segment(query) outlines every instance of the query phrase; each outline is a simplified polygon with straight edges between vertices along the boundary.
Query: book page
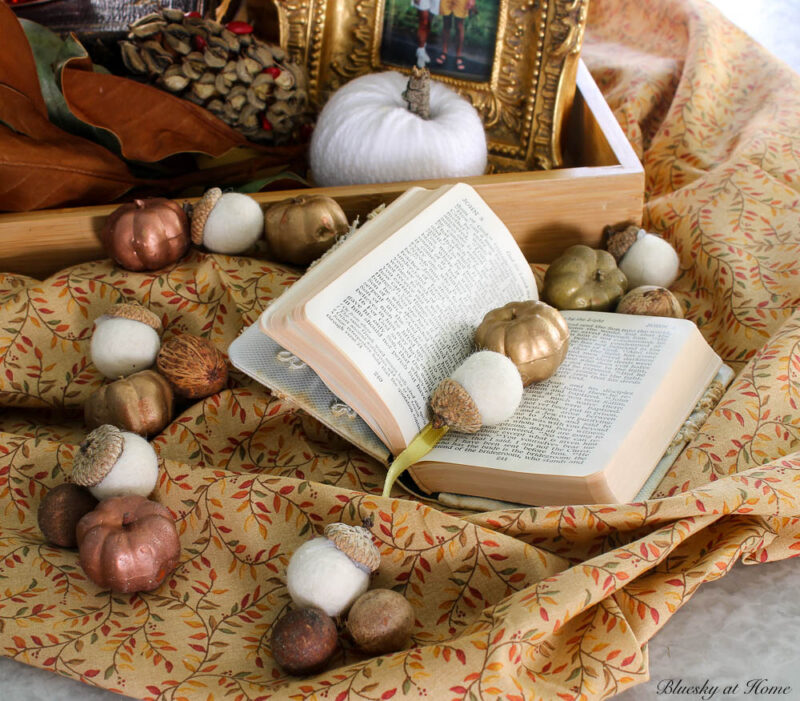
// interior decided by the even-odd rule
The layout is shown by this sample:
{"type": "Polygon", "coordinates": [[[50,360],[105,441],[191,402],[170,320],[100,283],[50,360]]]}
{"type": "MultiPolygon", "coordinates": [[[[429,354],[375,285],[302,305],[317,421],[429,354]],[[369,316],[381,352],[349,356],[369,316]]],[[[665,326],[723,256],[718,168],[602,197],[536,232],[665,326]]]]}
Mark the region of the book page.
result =
{"type": "MultiPolygon", "coordinates": [[[[693,323],[683,320],[590,312],[564,312],[570,331],[570,345],[564,362],[552,378],[525,388],[521,405],[514,417],[498,426],[482,428],[478,433],[469,435],[449,432],[427,457],[426,461],[493,467],[520,472],[545,472],[568,476],[586,476],[604,467],[620,447],[656,392],[681,391],[676,387],[659,387],[698,331],[693,323]]],[[[688,391],[693,395],[685,399],[687,415],[718,367],[720,361],[709,347],[707,358],[693,357],[697,368],[687,368],[688,391]],[[709,375],[704,380],[692,375],[709,375]]],[[[661,453],[675,432],[666,425],[664,437],[652,435],[652,440],[664,442],[661,453]]],[[[676,423],[675,431],[685,417],[664,417],[666,424],[676,423]]]]}
{"type": "Polygon", "coordinates": [[[359,262],[305,306],[308,320],[354,361],[396,420],[407,444],[428,421],[427,406],[430,394],[440,380],[449,375],[471,351],[474,329],[488,311],[511,301],[538,298],[532,271],[509,232],[473,189],[460,183],[359,262]]]}

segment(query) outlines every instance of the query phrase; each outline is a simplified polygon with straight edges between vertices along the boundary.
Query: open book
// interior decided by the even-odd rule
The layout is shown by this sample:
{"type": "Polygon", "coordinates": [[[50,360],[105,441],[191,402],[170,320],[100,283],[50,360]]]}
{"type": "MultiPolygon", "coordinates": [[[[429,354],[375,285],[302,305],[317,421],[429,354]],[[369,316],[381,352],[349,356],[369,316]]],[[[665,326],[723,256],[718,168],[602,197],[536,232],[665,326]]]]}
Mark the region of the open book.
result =
{"type": "MultiPolygon", "coordinates": [[[[229,349],[232,364],[292,400],[371,455],[386,462],[401,452],[429,420],[428,400],[433,389],[471,352],[474,329],[487,311],[513,300],[537,299],[532,271],[507,229],[471,187],[459,183],[431,191],[413,188],[327,254],[264,312],[257,326],[249,328],[229,349]]],[[[526,388],[519,411],[506,423],[468,435],[451,432],[410,472],[417,485],[426,492],[447,491],[531,504],[622,502],[634,498],[722,364],[691,321],[589,312],[565,312],[571,336],[567,359],[553,378],[526,388]]]]}

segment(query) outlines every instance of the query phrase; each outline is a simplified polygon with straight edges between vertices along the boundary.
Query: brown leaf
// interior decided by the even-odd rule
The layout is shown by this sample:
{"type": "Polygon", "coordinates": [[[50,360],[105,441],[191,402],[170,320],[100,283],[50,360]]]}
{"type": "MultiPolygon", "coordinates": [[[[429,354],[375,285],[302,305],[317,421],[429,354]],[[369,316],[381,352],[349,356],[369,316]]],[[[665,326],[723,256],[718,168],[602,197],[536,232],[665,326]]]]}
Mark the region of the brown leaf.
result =
{"type": "Polygon", "coordinates": [[[59,206],[107,202],[117,198],[139,182],[129,171],[123,162],[101,146],[63,131],[48,121],[30,98],[14,88],[0,84],[0,187],[0,210],[21,211],[59,206]]]}
{"type": "Polygon", "coordinates": [[[0,82],[10,86],[29,98],[33,106],[38,112],[46,117],[47,109],[40,88],[34,58],[26,37],[22,28],[14,12],[4,3],[0,1],[0,37],[2,37],[2,50],[0,50],[0,82]]]}
{"type": "Polygon", "coordinates": [[[218,156],[239,145],[250,144],[245,138],[202,107],[158,89],[123,77],[92,72],[89,59],[72,59],[64,67],[61,79],[62,92],[71,111],[82,121],[112,131],[121,143],[123,156],[130,159],[145,162],[158,161],[178,153],[195,152],[218,156]]]}

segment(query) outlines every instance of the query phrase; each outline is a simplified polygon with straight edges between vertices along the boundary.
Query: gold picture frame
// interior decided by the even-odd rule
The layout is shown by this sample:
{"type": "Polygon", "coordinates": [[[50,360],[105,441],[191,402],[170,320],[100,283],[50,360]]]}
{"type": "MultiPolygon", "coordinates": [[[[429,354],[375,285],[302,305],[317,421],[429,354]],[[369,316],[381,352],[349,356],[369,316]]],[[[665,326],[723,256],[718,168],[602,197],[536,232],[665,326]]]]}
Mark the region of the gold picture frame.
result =
{"type": "MultiPolygon", "coordinates": [[[[491,172],[510,172],[552,168],[562,166],[561,143],[562,124],[574,96],[576,71],[585,25],[588,0],[498,0],[496,32],[488,79],[476,81],[433,72],[433,77],[447,84],[469,99],[479,112],[486,128],[491,172]]],[[[306,66],[309,74],[309,98],[319,109],[333,91],[346,82],[362,74],[390,69],[410,72],[411,62],[405,67],[387,63],[381,55],[386,4],[412,0],[272,0],[277,13],[281,43],[293,59],[306,66]]]]}

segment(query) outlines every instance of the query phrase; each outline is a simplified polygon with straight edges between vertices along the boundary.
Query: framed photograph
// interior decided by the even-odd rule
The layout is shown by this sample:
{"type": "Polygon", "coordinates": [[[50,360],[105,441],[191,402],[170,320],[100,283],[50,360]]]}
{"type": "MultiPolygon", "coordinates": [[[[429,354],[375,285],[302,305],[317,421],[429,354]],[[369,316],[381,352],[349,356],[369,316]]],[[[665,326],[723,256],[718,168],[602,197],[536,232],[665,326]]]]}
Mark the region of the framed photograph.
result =
{"type": "Polygon", "coordinates": [[[307,66],[310,79],[310,99],[320,108],[333,91],[356,76],[389,69],[408,73],[413,65],[427,65],[435,79],[442,81],[469,99],[482,116],[489,144],[490,167],[493,172],[523,171],[559,167],[562,163],[560,140],[563,122],[574,95],[576,70],[585,24],[588,0],[359,0],[259,0],[274,5],[278,17],[281,43],[294,59],[307,66]]]}

